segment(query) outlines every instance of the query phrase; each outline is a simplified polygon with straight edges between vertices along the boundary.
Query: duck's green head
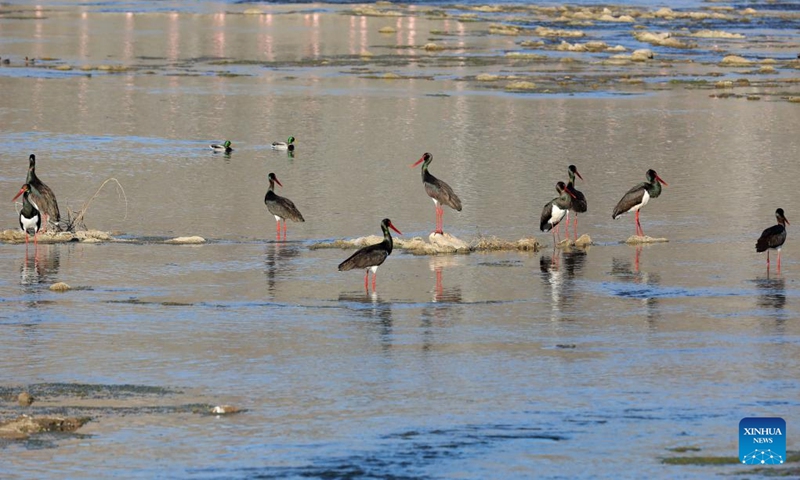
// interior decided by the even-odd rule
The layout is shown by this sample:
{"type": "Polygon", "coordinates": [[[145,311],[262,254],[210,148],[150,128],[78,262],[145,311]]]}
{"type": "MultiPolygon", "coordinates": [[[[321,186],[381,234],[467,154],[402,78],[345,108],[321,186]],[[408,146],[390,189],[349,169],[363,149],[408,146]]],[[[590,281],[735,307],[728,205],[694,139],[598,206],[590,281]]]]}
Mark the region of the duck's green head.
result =
{"type": "Polygon", "coordinates": [[[226,140],[223,145],[225,148],[229,148],[231,146],[231,142],[228,140],[226,140]]]}
{"type": "Polygon", "coordinates": [[[294,143],[295,141],[295,137],[291,136],[290,136],[287,141],[288,144],[290,145],[294,143]]]}

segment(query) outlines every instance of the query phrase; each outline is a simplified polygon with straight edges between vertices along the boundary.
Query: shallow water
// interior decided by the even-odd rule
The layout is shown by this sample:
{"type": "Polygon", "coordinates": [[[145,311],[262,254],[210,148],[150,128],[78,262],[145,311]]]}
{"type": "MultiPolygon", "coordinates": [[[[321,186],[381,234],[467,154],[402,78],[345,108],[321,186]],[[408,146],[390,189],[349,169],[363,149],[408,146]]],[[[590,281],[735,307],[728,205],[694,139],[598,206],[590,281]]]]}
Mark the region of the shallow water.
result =
{"type": "MultiPolygon", "coordinates": [[[[703,455],[736,457],[738,421],[746,416],[782,416],[791,428],[800,413],[798,278],[791,225],[780,275],[767,276],[764,257],[754,253],[754,241],[781,206],[793,221],[800,120],[796,103],[710,99],[708,90],[676,89],[622,96],[603,89],[594,95],[527,95],[480,89],[455,79],[384,81],[337,73],[336,67],[231,65],[248,76],[217,76],[199,58],[227,58],[290,62],[316,55],[346,55],[374,48],[386,19],[289,12],[258,28],[245,16],[170,14],[133,16],[62,7],[43,21],[1,20],[3,57],[52,57],[73,64],[149,64],[155,73],[59,72],[34,66],[0,69],[1,111],[0,190],[11,198],[22,183],[29,153],[37,154],[37,172],[55,191],[63,208],[79,209],[108,177],[121,182],[124,198],[108,184],[89,207],[86,224],[137,241],[131,243],[81,244],[0,247],[0,377],[3,387],[48,383],[164,386],[180,394],[125,400],[135,406],[231,403],[248,411],[225,417],[156,410],[126,415],[100,413],[75,436],[46,437],[46,442],[2,445],[1,469],[8,478],[52,477],[287,478],[309,477],[462,478],[694,477],[741,471],[737,466],[662,466],[672,447],[697,446],[703,455]],[[379,233],[379,220],[388,216],[407,238],[429,233],[435,216],[417,170],[408,167],[427,150],[435,155],[430,171],[448,182],[462,198],[464,210],[444,213],[446,231],[467,240],[485,234],[512,240],[535,234],[548,247],[540,253],[494,253],[463,256],[414,256],[396,250],[379,271],[377,293],[364,293],[361,273],[335,270],[350,251],[308,248],[318,241],[379,233]],[[576,185],[590,200],[578,228],[596,241],[587,251],[553,252],[549,235],[537,231],[539,213],[572,162],[587,180],[576,185]],[[619,243],[634,232],[632,216],[611,220],[612,206],[653,167],[670,185],[641,212],[645,233],[671,241],[639,248],[619,243]],[[268,172],[275,172],[307,221],[289,224],[288,242],[274,242],[274,221],[263,204],[268,172]],[[199,234],[210,241],[202,246],[171,246],[147,239],[199,234]],[[299,140],[294,158],[267,146],[291,135],[299,140]],[[236,150],[229,156],[210,152],[208,143],[231,139],[236,150]],[[58,280],[80,288],[60,295],[47,289],[58,280]]],[[[443,21],[420,18],[401,20],[403,41],[419,41],[443,21]]],[[[35,409],[106,404],[91,398],[41,398],[35,409]]],[[[461,71],[421,65],[408,68],[459,76],[461,71]]],[[[15,211],[9,202],[1,228],[15,228],[15,211]]],[[[3,418],[23,411],[10,402],[0,404],[3,418]]]]}

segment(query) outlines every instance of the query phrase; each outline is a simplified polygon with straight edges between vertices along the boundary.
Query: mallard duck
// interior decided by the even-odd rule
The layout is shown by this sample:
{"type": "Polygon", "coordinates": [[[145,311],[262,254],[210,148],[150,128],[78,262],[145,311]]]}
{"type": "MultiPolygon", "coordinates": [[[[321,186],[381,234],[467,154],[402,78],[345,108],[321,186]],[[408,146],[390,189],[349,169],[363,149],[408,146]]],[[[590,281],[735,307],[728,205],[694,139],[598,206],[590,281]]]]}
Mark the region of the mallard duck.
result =
{"type": "Polygon", "coordinates": [[[291,135],[286,142],[272,142],[272,149],[279,150],[286,150],[293,151],[295,147],[294,146],[295,138],[291,135]]]}
{"type": "Polygon", "coordinates": [[[233,151],[233,149],[231,146],[231,142],[227,140],[222,144],[211,144],[210,147],[214,152],[220,152],[229,153],[233,151]]]}

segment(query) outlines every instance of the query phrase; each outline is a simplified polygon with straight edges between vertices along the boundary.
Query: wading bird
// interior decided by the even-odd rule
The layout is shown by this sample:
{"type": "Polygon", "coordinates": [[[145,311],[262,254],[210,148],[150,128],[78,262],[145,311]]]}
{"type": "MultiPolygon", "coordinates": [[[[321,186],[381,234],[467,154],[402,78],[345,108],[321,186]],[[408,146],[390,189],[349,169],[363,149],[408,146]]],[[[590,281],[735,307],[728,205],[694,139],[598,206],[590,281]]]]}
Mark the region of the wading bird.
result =
{"type": "MultiPolygon", "coordinates": [[[[568,169],[569,181],[567,185],[574,198],[571,201],[570,211],[574,212],[573,230],[575,239],[577,240],[577,233],[578,213],[585,213],[589,209],[585,195],[581,192],[574,188],[575,178],[576,174],[582,181],[583,178],[578,171],[575,165],[569,165],[568,169]]],[[[568,210],[565,228],[567,237],[569,237],[568,229],[569,227],[569,212],[568,210]]]]}
{"type": "Polygon", "coordinates": [[[760,253],[766,251],[767,253],[767,265],[768,271],[770,265],[769,254],[769,250],[778,250],[777,272],[780,273],[780,268],[781,248],[785,241],[787,236],[787,232],[785,226],[790,224],[784,215],[783,208],[778,208],[775,213],[778,224],[764,230],[761,235],[756,244],[756,251],[760,253]]]}
{"type": "Polygon", "coordinates": [[[55,231],[59,231],[60,219],[60,213],[56,197],[53,191],[37,177],[35,170],[35,155],[31,154],[29,158],[29,166],[26,181],[30,188],[30,199],[37,205],[42,217],[42,231],[46,231],[49,224],[55,231]]]}
{"type": "Polygon", "coordinates": [[[428,168],[433,158],[432,154],[426,153],[410,167],[415,167],[422,162],[422,179],[425,190],[429,197],[433,200],[436,210],[436,229],[433,233],[443,234],[443,209],[441,205],[446,205],[458,211],[462,211],[462,205],[460,200],[453,190],[448,184],[429,173],[428,168]]]}
{"type": "Polygon", "coordinates": [[[284,241],[286,237],[286,218],[296,222],[304,222],[304,218],[292,201],[287,198],[278,195],[274,193],[274,184],[282,185],[276,177],[274,173],[269,173],[268,177],[269,181],[269,187],[264,200],[269,212],[276,218],[276,235],[280,240],[280,221],[283,220],[283,225],[284,241]]]}
{"type": "Polygon", "coordinates": [[[635,210],[636,235],[644,238],[644,233],[639,220],[639,210],[647,204],[651,198],[657,198],[662,192],[661,184],[667,186],[668,184],[660,178],[653,169],[649,169],[646,173],[647,181],[639,184],[628,191],[618,203],[615,207],[612,215],[612,219],[616,219],[621,215],[635,210]]]}
{"type": "Polygon", "coordinates": [[[567,185],[560,181],[556,185],[556,191],[560,195],[544,205],[540,219],[540,230],[544,232],[549,231],[555,227],[556,228],[553,232],[554,240],[554,244],[558,243],[556,239],[557,231],[557,226],[566,214],[570,207],[574,196],[567,185]]]}
{"type": "Polygon", "coordinates": [[[30,234],[34,235],[34,242],[37,246],[37,235],[42,223],[40,211],[35,201],[31,197],[31,186],[26,183],[12,200],[15,201],[21,194],[23,197],[23,206],[20,212],[19,221],[21,230],[25,233],[26,247],[28,243],[30,234]]]}
{"type": "Polygon", "coordinates": [[[365,269],[364,286],[368,291],[368,282],[369,270],[373,272],[372,287],[373,291],[375,290],[377,269],[386,259],[391,253],[393,249],[393,242],[391,234],[389,230],[390,228],[399,234],[403,235],[392,223],[387,217],[381,221],[381,228],[383,232],[384,238],[382,242],[364,247],[360,249],[338,266],[338,271],[346,271],[354,269],[365,269]]]}

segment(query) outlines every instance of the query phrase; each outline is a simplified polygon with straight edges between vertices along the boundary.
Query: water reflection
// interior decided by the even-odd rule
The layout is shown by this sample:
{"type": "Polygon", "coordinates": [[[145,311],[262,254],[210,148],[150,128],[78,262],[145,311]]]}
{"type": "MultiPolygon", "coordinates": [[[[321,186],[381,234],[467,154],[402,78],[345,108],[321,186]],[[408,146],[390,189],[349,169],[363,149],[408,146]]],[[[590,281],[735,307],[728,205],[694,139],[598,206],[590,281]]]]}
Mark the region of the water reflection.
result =
{"type": "Polygon", "coordinates": [[[299,249],[297,245],[283,242],[275,242],[267,244],[265,258],[265,272],[269,294],[274,297],[277,284],[280,277],[286,277],[288,272],[292,271],[291,260],[295,257],[299,255],[299,249]]]}
{"type": "Polygon", "coordinates": [[[452,256],[431,256],[429,262],[429,269],[434,272],[435,282],[432,298],[433,303],[461,303],[462,299],[461,288],[458,286],[445,288],[443,284],[443,271],[445,267],[452,267],[459,264],[459,260],[452,256]]]}
{"type": "Polygon", "coordinates": [[[387,350],[392,346],[393,323],[391,303],[383,301],[374,290],[371,294],[366,292],[359,293],[353,292],[344,292],[340,294],[338,299],[340,303],[356,304],[349,307],[353,312],[368,319],[373,320],[368,324],[372,328],[376,328],[383,349],[387,350]]]}
{"type": "Polygon", "coordinates": [[[758,278],[754,281],[759,293],[757,302],[759,307],[782,311],[786,304],[785,283],[785,279],[781,277],[774,278],[766,277],[758,278]]]}
{"type": "Polygon", "coordinates": [[[660,316],[658,307],[659,303],[653,287],[659,285],[661,276],[656,273],[640,272],[640,259],[643,249],[642,245],[635,245],[633,268],[630,261],[614,257],[612,260],[612,266],[611,275],[622,281],[642,286],[643,288],[630,289],[620,293],[619,296],[640,299],[646,308],[648,320],[655,320],[660,316]]]}
{"type": "Polygon", "coordinates": [[[53,282],[58,273],[60,262],[60,246],[49,244],[43,244],[35,247],[31,253],[26,249],[26,255],[20,267],[20,282],[22,286],[31,287],[40,284],[49,283],[53,282]]]}
{"type": "Polygon", "coordinates": [[[540,269],[542,282],[550,289],[551,305],[551,320],[559,320],[563,311],[575,302],[577,289],[574,282],[575,278],[582,274],[588,255],[585,249],[568,249],[563,251],[555,248],[551,256],[541,255],[540,260],[540,269]]]}

